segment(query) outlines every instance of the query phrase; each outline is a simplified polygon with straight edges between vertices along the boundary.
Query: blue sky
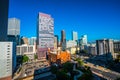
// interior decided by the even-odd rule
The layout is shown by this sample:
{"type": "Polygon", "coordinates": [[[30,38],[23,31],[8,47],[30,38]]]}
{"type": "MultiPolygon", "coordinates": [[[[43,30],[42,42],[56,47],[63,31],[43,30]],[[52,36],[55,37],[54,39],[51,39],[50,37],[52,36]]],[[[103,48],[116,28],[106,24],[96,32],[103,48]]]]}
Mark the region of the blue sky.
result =
{"type": "Polygon", "coordinates": [[[60,39],[61,35],[61,30],[65,29],[64,30],[66,31],[66,36],[67,40],[72,39],[71,32],[73,31],[77,31],[78,33],[78,38],[82,37],[81,36],[81,35],[86,34],[88,35],[88,39],[89,41],[93,41],[97,39],[106,38],[120,39],[120,0],[10,0],[9,9],[9,18],[14,17],[19,18],[21,21],[21,31],[20,29],[21,36],[32,37],[32,36],[36,36],[36,32],[37,16],[39,12],[41,12],[49,14],[54,18],[54,33],[58,35],[60,39]]]}

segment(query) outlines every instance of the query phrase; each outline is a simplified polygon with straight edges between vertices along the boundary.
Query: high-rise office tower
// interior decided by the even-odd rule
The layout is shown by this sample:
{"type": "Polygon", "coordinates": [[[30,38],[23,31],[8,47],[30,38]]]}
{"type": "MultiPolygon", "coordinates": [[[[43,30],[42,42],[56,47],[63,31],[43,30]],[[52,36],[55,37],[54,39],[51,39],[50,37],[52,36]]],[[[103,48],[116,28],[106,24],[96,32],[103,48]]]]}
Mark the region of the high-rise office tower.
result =
{"type": "Polygon", "coordinates": [[[0,42],[0,80],[12,80],[12,76],[14,69],[15,71],[16,63],[16,43],[12,42],[0,42]]]}
{"type": "Polygon", "coordinates": [[[7,37],[8,23],[8,12],[9,0],[0,0],[0,80],[12,80],[12,75],[15,69],[16,65],[16,44],[13,42],[7,42],[7,37]]]}
{"type": "Polygon", "coordinates": [[[83,35],[81,38],[80,43],[82,45],[87,45],[87,35],[83,35]]]}
{"type": "Polygon", "coordinates": [[[9,0],[0,0],[0,41],[6,41],[7,39],[7,32],[8,18],[8,10],[9,4],[9,0]]]}
{"type": "Polygon", "coordinates": [[[41,59],[46,58],[46,53],[47,55],[48,48],[53,49],[54,47],[54,20],[50,15],[43,13],[39,13],[37,23],[38,23],[37,26],[37,51],[38,59],[41,59]]]}
{"type": "Polygon", "coordinates": [[[55,35],[55,36],[57,40],[57,48],[59,44],[59,40],[58,35],[55,35]]]}
{"type": "Polygon", "coordinates": [[[62,50],[66,50],[66,42],[65,31],[63,29],[61,32],[61,44],[62,50]]]}
{"type": "Polygon", "coordinates": [[[29,45],[36,45],[36,37],[32,37],[28,39],[29,45]]]}
{"type": "Polygon", "coordinates": [[[19,35],[20,35],[20,20],[16,18],[9,18],[8,21],[8,35],[16,35],[14,36],[19,35]]]}
{"type": "Polygon", "coordinates": [[[66,40],[65,35],[65,31],[63,29],[61,32],[61,43],[65,41],[66,40]]]}
{"type": "Polygon", "coordinates": [[[54,36],[54,49],[57,49],[57,38],[58,37],[54,36]]]}
{"type": "Polygon", "coordinates": [[[7,34],[8,41],[16,42],[19,46],[20,42],[20,20],[16,18],[9,18],[8,21],[8,36],[7,34]]]}
{"type": "Polygon", "coordinates": [[[108,39],[104,39],[100,40],[96,40],[97,54],[98,55],[103,55],[109,53],[111,53],[113,55],[114,54],[113,41],[114,40],[108,39]]]}
{"type": "Polygon", "coordinates": [[[77,32],[73,31],[72,34],[72,38],[75,42],[76,41],[78,40],[78,36],[77,32]]]}

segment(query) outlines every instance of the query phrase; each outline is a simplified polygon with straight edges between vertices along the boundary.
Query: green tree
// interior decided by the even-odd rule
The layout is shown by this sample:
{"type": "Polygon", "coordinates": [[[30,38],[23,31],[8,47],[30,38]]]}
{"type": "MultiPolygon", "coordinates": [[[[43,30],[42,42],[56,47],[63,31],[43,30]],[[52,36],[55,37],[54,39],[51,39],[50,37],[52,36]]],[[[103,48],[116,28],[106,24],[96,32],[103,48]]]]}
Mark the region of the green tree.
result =
{"type": "Polygon", "coordinates": [[[84,64],[85,63],[81,60],[83,59],[77,58],[76,61],[78,62],[79,66],[83,66],[84,64]]]}
{"type": "Polygon", "coordinates": [[[34,56],[35,61],[37,58],[38,60],[38,57],[36,53],[34,56]]]}
{"type": "Polygon", "coordinates": [[[29,61],[29,57],[25,55],[23,55],[22,63],[23,61],[23,63],[29,61]]]}
{"type": "Polygon", "coordinates": [[[51,66],[51,72],[54,74],[56,74],[58,69],[56,66],[51,66]]]}
{"type": "Polygon", "coordinates": [[[66,74],[63,70],[59,71],[58,71],[56,75],[57,79],[58,80],[70,80],[70,76],[66,74]]]}
{"type": "Polygon", "coordinates": [[[80,53],[88,53],[87,50],[81,50],[80,53]]]}
{"type": "Polygon", "coordinates": [[[115,79],[116,80],[120,80],[120,76],[119,78],[115,79]]]}
{"type": "Polygon", "coordinates": [[[65,70],[67,70],[67,72],[72,72],[73,68],[73,64],[69,62],[67,62],[63,64],[64,71],[65,70]]]}

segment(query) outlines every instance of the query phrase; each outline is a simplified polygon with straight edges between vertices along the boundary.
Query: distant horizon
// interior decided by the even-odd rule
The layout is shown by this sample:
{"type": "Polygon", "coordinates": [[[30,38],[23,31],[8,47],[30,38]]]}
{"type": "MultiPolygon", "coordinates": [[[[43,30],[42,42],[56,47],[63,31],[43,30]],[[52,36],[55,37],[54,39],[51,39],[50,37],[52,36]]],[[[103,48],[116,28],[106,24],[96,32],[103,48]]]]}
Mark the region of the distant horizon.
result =
{"type": "Polygon", "coordinates": [[[21,36],[25,36],[29,38],[32,37],[36,37],[37,18],[38,13],[40,12],[45,13],[51,15],[52,18],[54,18],[54,35],[58,35],[59,37],[59,41],[61,38],[61,30],[65,30],[66,36],[66,40],[72,40],[72,31],[74,31],[78,33],[78,39],[80,39],[82,35],[84,35],[86,34],[88,38],[88,42],[95,41],[99,39],[108,38],[113,39],[120,40],[120,4],[120,0],[68,0],[51,0],[47,1],[43,0],[10,0],[9,3],[9,18],[16,18],[20,19],[21,24],[20,35],[21,36]]]}

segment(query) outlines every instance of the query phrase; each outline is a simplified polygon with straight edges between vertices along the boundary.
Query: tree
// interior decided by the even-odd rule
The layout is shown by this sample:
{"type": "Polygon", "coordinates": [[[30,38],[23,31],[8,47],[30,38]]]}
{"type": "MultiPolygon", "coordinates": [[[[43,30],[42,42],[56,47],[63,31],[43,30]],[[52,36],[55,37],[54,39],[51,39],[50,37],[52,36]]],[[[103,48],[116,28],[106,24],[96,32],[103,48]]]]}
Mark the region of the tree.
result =
{"type": "Polygon", "coordinates": [[[34,58],[35,60],[39,58],[38,57],[37,54],[34,54],[34,58]]]}
{"type": "Polygon", "coordinates": [[[29,57],[25,55],[23,55],[22,63],[23,61],[23,63],[28,61],[29,59],[29,57]]]}
{"type": "Polygon", "coordinates": [[[120,80],[120,76],[119,78],[115,79],[116,80],[120,80]]]}
{"type": "Polygon", "coordinates": [[[51,66],[51,72],[54,74],[56,74],[58,69],[57,66],[53,66],[55,65],[51,66]]]}
{"type": "Polygon", "coordinates": [[[93,80],[93,78],[92,74],[86,73],[83,74],[83,75],[78,78],[78,80],[93,80]]]}
{"type": "Polygon", "coordinates": [[[87,50],[81,50],[80,53],[88,53],[87,50]]]}
{"type": "Polygon", "coordinates": [[[84,64],[85,63],[81,60],[83,59],[77,58],[76,61],[78,62],[79,66],[83,66],[84,64]]]}
{"type": "Polygon", "coordinates": [[[57,80],[70,80],[70,76],[68,76],[62,69],[61,71],[57,71],[56,78],[57,76],[57,80]]]}
{"type": "Polygon", "coordinates": [[[69,62],[67,62],[63,64],[64,71],[65,70],[67,70],[67,72],[72,72],[73,68],[73,64],[69,62]]]}

